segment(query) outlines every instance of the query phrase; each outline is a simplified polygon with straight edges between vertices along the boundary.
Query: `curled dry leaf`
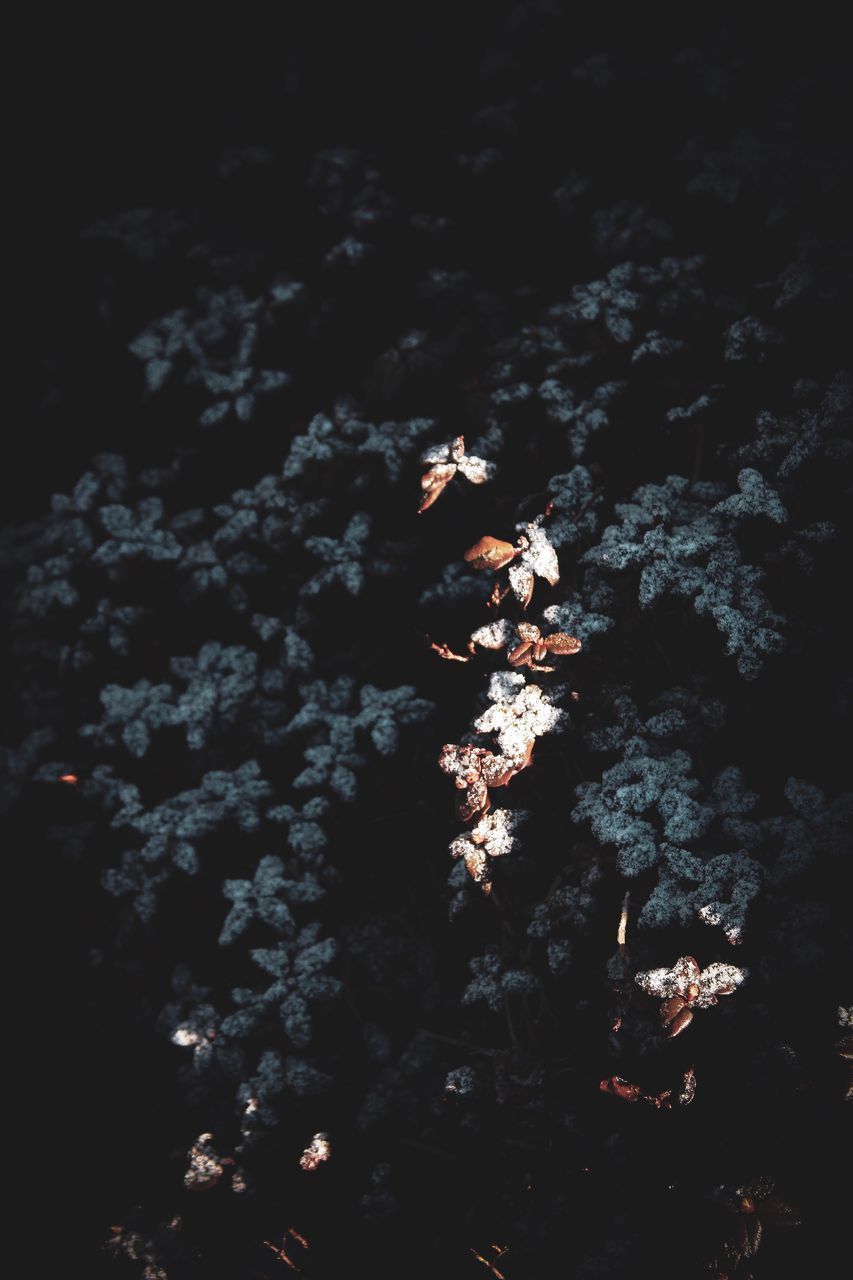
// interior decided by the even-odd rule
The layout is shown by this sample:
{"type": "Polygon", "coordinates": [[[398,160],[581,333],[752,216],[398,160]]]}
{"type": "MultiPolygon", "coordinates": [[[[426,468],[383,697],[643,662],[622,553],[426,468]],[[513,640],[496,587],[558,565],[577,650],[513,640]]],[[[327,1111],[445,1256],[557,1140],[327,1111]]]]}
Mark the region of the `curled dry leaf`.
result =
{"type": "MultiPolygon", "coordinates": [[[[647,1094],[643,1092],[641,1086],[615,1075],[600,1081],[599,1090],[627,1102],[643,1101],[652,1106],[657,1110],[671,1109],[673,1105],[674,1091],[668,1088],[656,1094],[647,1094]]],[[[696,1085],[695,1069],[691,1066],[683,1074],[681,1087],[675,1099],[680,1106],[690,1105],[695,1095],[696,1085]]]]}
{"type": "Polygon", "coordinates": [[[457,469],[454,464],[440,464],[430,468],[427,472],[422,475],[420,483],[424,494],[418,509],[419,513],[424,512],[436,501],[455,474],[457,469]]]}
{"type": "Polygon", "coordinates": [[[621,1077],[614,1076],[601,1080],[599,1084],[599,1090],[628,1102],[637,1102],[643,1094],[639,1085],[628,1081],[621,1077]]]}

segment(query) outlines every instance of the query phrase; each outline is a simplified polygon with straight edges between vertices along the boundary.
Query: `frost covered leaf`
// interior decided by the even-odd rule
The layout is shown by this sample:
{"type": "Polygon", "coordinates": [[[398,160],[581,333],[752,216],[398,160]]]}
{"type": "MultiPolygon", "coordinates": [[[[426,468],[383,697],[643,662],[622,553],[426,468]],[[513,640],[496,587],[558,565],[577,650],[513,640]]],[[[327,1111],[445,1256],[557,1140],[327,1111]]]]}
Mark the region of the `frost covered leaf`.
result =
{"type": "Polygon", "coordinates": [[[118,782],[103,774],[98,779],[105,798],[115,794],[116,810],[111,825],[115,828],[129,827],[143,837],[141,849],[123,852],[120,869],[107,869],[102,878],[105,889],[115,896],[132,895],[137,912],[145,919],[153,915],[160,887],[169,879],[167,859],[187,875],[195,875],[199,868],[198,845],[227,821],[231,821],[243,832],[255,831],[261,823],[261,803],[270,796],[273,787],[261,777],[258,762],[251,759],[234,771],[213,770],[204,775],[200,787],[182,792],[146,811],[136,786],[118,782]]]}
{"type": "Polygon", "coordinates": [[[746,918],[750,904],[757,895],[765,879],[764,867],[741,851],[705,858],[664,843],[660,848],[661,860],[659,881],[645,904],[638,921],[641,927],[662,927],[677,923],[686,927],[697,917],[708,925],[722,927],[729,943],[736,945],[742,941],[746,918]]]}
{"type": "Polygon", "coordinates": [[[668,476],[664,485],[643,485],[634,492],[631,503],[617,504],[615,510],[622,524],[606,527],[599,545],[586,552],[581,561],[615,573],[640,568],[638,599],[643,610],[669,594],[691,600],[698,616],[710,616],[727,639],[726,651],[737,659],[738,669],[747,680],[758,676],[765,656],[785,647],[780,629],[786,621],[775,612],[759,587],[765,575],[761,568],[744,563],[733,531],[754,498],[762,513],[778,518],[777,495],[756,487],[758,472],[751,472],[745,481],[746,491],[733,497],[734,508],[726,506],[726,486],[713,482],[691,482],[679,475],[668,476]]]}
{"type": "Polygon", "coordinates": [[[439,767],[452,778],[459,793],[456,800],[456,815],[460,821],[467,822],[488,812],[490,804],[487,788],[506,785],[515,774],[529,762],[529,750],[521,761],[504,756],[497,756],[483,748],[469,745],[444,744],[439,757],[439,767]]]}
{"type": "Polygon", "coordinates": [[[737,481],[740,492],[718,503],[711,509],[713,513],[721,514],[725,513],[737,519],[753,518],[764,516],[779,524],[785,524],[788,520],[788,514],[777,492],[766,482],[761,473],[752,468],[744,468],[738,474],[737,481]]]}
{"type": "Polygon", "coordinates": [[[694,1008],[704,1009],[717,1005],[718,997],[733,993],[748,975],[748,971],[722,962],[713,963],[702,971],[694,957],[684,956],[677,960],[671,969],[661,968],[635,974],[635,983],[646,993],[663,1001],[660,1011],[662,1025],[670,1039],[678,1034],[692,1022],[694,1008]]]}
{"type": "Polygon", "coordinates": [[[515,672],[495,673],[489,680],[488,696],[491,706],[473,723],[478,732],[495,734],[502,754],[512,760],[520,761],[527,758],[537,737],[554,729],[564,720],[566,714],[552,703],[547,693],[538,686],[526,683],[523,675],[515,672]]]}
{"type": "Polygon", "coordinates": [[[189,1165],[184,1174],[183,1183],[186,1190],[194,1192],[203,1192],[211,1190],[217,1186],[225,1171],[224,1166],[225,1162],[218,1155],[213,1145],[213,1133],[202,1133],[193,1144],[188,1154],[189,1165]]]}
{"type": "Polygon", "coordinates": [[[303,927],[295,939],[287,940],[272,948],[256,948],[250,951],[251,959],[273,979],[269,987],[260,992],[247,988],[234,988],[232,998],[239,1009],[226,1017],[221,1026],[222,1034],[240,1039],[247,1039],[275,1012],[290,1043],[297,1048],[307,1048],[312,1037],[311,1005],[334,998],[341,992],[341,982],[324,972],[336,957],[337,945],[333,938],[321,938],[322,927],[317,921],[303,927]]]}
{"type": "Polygon", "coordinates": [[[306,1171],[314,1171],[323,1163],[329,1161],[331,1154],[331,1147],[327,1132],[317,1132],[312,1138],[310,1143],[303,1152],[299,1162],[301,1168],[306,1171]]]}
{"type": "Polygon", "coordinates": [[[454,464],[437,464],[422,475],[420,484],[424,494],[418,509],[419,513],[425,511],[436,501],[455,474],[457,469],[454,464]]]}
{"type": "Polygon", "coordinates": [[[671,969],[663,968],[637,973],[634,981],[648,994],[662,998],[680,995],[690,999],[698,1008],[710,1007],[718,1002],[716,996],[730,994],[746,979],[747,971],[723,962],[715,962],[702,971],[693,957],[686,956],[679,959],[671,969]]]}
{"type": "Polygon", "coordinates": [[[693,1101],[695,1097],[697,1084],[695,1067],[689,1066],[683,1074],[682,1085],[678,1095],[678,1103],[683,1106],[690,1105],[693,1101]]]}
{"type": "Polygon", "coordinates": [[[518,542],[519,558],[509,569],[509,580],[514,594],[522,608],[526,609],[532,596],[534,580],[537,576],[554,586],[559,580],[559,565],[556,552],[541,524],[543,516],[532,522],[519,524],[516,528],[522,532],[518,542]]]}
{"type": "Polygon", "coordinates": [[[465,454],[464,436],[459,436],[450,441],[430,448],[423,453],[421,459],[422,463],[431,464],[429,469],[421,478],[421,488],[425,492],[418,509],[421,513],[428,509],[438,498],[457,471],[472,483],[477,485],[485,483],[495,472],[494,464],[476,456],[465,454]]]}
{"type": "Polygon", "coordinates": [[[512,759],[521,759],[527,754],[529,744],[539,736],[557,727],[565,719],[565,712],[554,706],[546,692],[536,685],[528,684],[520,673],[496,673],[490,679],[487,695],[491,705],[474,723],[479,732],[496,734],[501,751],[512,759]]]}
{"type": "Polygon", "coordinates": [[[528,816],[527,812],[498,809],[484,815],[472,829],[450,843],[450,852],[455,859],[462,858],[470,875],[488,893],[491,884],[489,859],[506,856],[518,847],[518,840],[514,834],[515,830],[528,816]]]}
{"type": "Polygon", "coordinates": [[[289,904],[315,902],[324,896],[324,891],[313,875],[304,876],[297,881],[289,880],[284,873],[284,864],[279,857],[267,856],[260,859],[253,880],[226,880],[223,887],[223,895],[232,901],[232,905],[219,937],[219,945],[228,945],[243,933],[255,919],[273,928],[280,936],[291,936],[295,927],[289,904]]]}
{"type": "Polygon", "coordinates": [[[299,687],[304,704],[283,729],[283,739],[304,730],[310,733],[310,745],[303,750],[308,767],[293,780],[296,788],[329,788],[345,801],[354,800],[357,790],[356,773],[368,762],[358,747],[362,736],[368,736],[375,750],[382,756],[390,757],[397,751],[401,727],[421,722],[432,711],[432,704],[415,696],[415,688],[409,685],[386,690],[365,683],[358,691],[359,711],[353,707],[357,685],[351,677],[342,676],[329,683],[321,680],[299,687]]]}
{"type": "Polygon", "coordinates": [[[508,656],[508,662],[511,667],[528,666],[533,670],[546,671],[554,671],[553,667],[543,667],[539,665],[548,653],[563,656],[578,653],[582,646],[579,639],[566,633],[559,632],[543,637],[538,627],[532,624],[518,623],[517,628],[520,643],[512,649],[508,656]]]}
{"type": "Polygon", "coordinates": [[[494,650],[509,646],[517,633],[514,625],[509,619],[501,618],[474,631],[469,638],[471,642],[483,648],[494,650]]]}
{"type": "Polygon", "coordinates": [[[513,623],[506,619],[499,619],[474,631],[470,637],[470,644],[493,650],[505,647],[508,651],[507,658],[511,667],[529,666],[534,670],[551,671],[555,668],[538,666],[549,653],[562,656],[578,653],[582,646],[580,639],[563,632],[555,632],[545,637],[536,625],[523,622],[513,623]]]}
{"type": "Polygon", "coordinates": [[[580,638],[561,632],[556,632],[544,637],[542,641],[548,652],[562,656],[575,654],[583,647],[580,638]]]}
{"type": "Polygon", "coordinates": [[[312,536],[304,540],[305,548],[325,562],[326,566],[300,586],[300,593],[307,596],[317,595],[331,585],[339,584],[351,595],[356,595],[362,590],[368,564],[372,572],[381,572],[387,567],[373,554],[369,554],[367,544],[371,527],[370,517],[365,512],[355,512],[339,540],[324,536],[312,536]]]}
{"type": "Polygon", "coordinates": [[[498,1012],[502,1009],[505,997],[535,993],[539,988],[539,982],[536,977],[525,970],[507,967],[494,944],[490,944],[483,955],[472,958],[469,962],[472,978],[462,995],[462,1004],[466,1005],[483,1000],[492,1012],[498,1012]]]}
{"type": "Polygon", "coordinates": [[[81,726],[80,735],[102,744],[113,744],[120,739],[131,754],[140,758],[147,753],[152,731],[178,723],[179,713],[172,701],[173,689],[168,683],[155,685],[143,678],[135,686],[128,688],[113,684],[105,685],[99,694],[104,710],[100,723],[81,726]]]}

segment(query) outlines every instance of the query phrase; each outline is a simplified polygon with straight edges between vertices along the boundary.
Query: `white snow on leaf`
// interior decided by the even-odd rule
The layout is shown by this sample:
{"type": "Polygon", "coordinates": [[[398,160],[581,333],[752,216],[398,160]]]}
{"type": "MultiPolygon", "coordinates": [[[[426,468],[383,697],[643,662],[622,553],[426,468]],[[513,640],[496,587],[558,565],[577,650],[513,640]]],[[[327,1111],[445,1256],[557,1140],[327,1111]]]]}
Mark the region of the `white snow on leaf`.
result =
{"type": "Polygon", "coordinates": [[[465,456],[459,461],[458,469],[471,483],[479,485],[492,478],[496,470],[495,464],[475,456],[465,456]]]}
{"type": "Polygon", "coordinates": [[[718,995],[727,994],[742,983],[748,975],[748,971],[726,963],[716,962],[701,972],[693,957],[680,957],[671,969],[661,968],[639,973],[635,976],[635,983],[649,995],[662,999],[678,996],[688,1000],[691,987],[698,987],[698,994],[689,1000],[692,1006],[706,1008],[716,1004],[718,995]]]}
{"type": "Polygon", "coordinates": [[[537,685],[527,685],[519,672],[501,672],[491,676],[488,695],[493,704],[474,722],[475,730],[484,733],[495,733],[502,754],[517,760],[523,759],[532,743],[539,736],[554,729],[565,717],[565,713],[551,703],[546,693],[537,685]]]}
{"type": "Polygon", "coordinates": [[[523,554],[523,558],[535,574],[544,579],[551,585],[555,585],[559,580],[559,564],[557,554],[546,533],[536,522],[526,525],[525,535],[530,543],[528,548],[523,554]]]}
{"type": "Polygon", "coordinates": [[[534,573],[526,561],[524,552],[522,552],[522,558],[509,566],[508,574],[510,585],[516,598],[522,607],[526,607],[532,593],[534,582],[534,573]]]}
{"type": "Polygon", "coordinates": [[[224,1172],[223,1163],[212,1145],[213,1133],[202,1133],[195,1141],[188,1154],[189,1164],[183,1179],[184,1186],[187,1190],[196,1192],[211,1190],[218,1184],[224,1172]]]}
{"type": "Polygon", "coordinates": [[[515,627],[509,619],[503,618],[494,621],[478,629],[471,634],[470,640],[481,647],[494,650],[507,646],[515,639],[515,627]]]}
{"type": "Polygon", "coordinates": [[[480,819],[471,830],[453,840],[448,848],[455,859],[463,858],[472,877],[479,883],[487,882],[489,878],[488,859],[506,856],[518,847],[519,841],[514,834],[515,830],[528,816],[527,812],[500,809],[492,811],[480,819]]]}
{"type": "Polygon", "coordinates": [[[474,455],[469,455],[465,452],[464,437],[458,436],[451,440],[430,447],[423,451],[420,460],[423,464],[434,466],[445,464],[450,468],[449,479],[457,470],[473,484],[482,484],[494,475],[496,468],[494,464],[474,455]]]}

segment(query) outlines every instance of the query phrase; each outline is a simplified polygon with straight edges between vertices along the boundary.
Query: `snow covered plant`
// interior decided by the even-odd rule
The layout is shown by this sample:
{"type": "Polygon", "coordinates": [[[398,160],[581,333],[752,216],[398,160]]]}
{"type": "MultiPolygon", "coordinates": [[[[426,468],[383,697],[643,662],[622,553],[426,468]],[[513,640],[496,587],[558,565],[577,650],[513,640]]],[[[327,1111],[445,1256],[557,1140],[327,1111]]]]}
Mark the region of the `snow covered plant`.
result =
{"type": "MultiPolygon", "coordinates": [[[[522,522],[515,526],[520,535],[515,545],[490,536],[484,536],[465,552],[464,559],[476,569],[497,571],[508,565],[509,587],[523,609],[527,608],[531,600],[536,576],[553,586],[560,580],[559,567],[556,551],[542,525],[544,515],[531,522],[522,522]]],[[[506,588],[499,597],[506,594],[506,588]]]]}
{"type": "Polygon", "coordinates": [[[685,956],[678,959],[671,969],[662,968],[641,972],[635,975],[635,982],[645,993],[662,1000],[660,1015],[662,1025],[668,1038],[674,1038],[692,1022],[694,1009],[709,1008],[717,1004],[719,996],[732,994],[748,975],[748,971],[720,962],[713,963],[702,971],[694,957],[685,956]]]}
{"type": "Polygon", "coordinates": [[[450,851],[454,858],[462,858],[472,878],[481,885],[484,893],[489,894],[492,884],[490,872],[491,860],[515,851],[519,843],[514,834],[517,827],[529,816],[525,811],[497,809],[481,817],[474,827],[451,842],[450,851]]]}
{"type": "Polygon", "coordinates": [[[463,823],[483,816],[490,808],[489,788],[507,785],[512,777],[530,764],[536,738],[558,726],[567,714],[552,703],[547,693],[535,685],[527,685],[522,674],[515,672],[501,672],[491,676],[488,693],[491,705],[474,723],[474,729],[481,734],[494,733],[501,752],[497,755],[485,748],[470,744],[444,744],[439,757],[439,768],[453,778],[459,793],[456,802],[456,815],[463,823]]]}
{"type": "Polygon", "coordinates": [[[457,472],[474,484],[481,485],[495,474],[495,465],[477,456],[466,454],[464,436],[459,435],[452,440],[428,449],[421,455],[421,462],[430,466],[421,478],[422,498],[418,511],[423,512],[433,505],[457,472]]]}
{"type": "Polygon", "coordinates": [[[512,759],[523,759],[529,753],[536,738],[556,728],[564,721],[566,713],[555,706],[547,692],[537,685],[528,683],[520,672],[498,672],[491,676],[487,693],[489,706],[473,724],[478,732],[495,734],[501,753],[512,759]]]}
{"type": "Polygon", "coordinates": [[[547,655],[567,656],[579,652],[582,646],[580,639],[563,632],[557,631],[544,636],[539,627],[532,623],[520,622],[514,623],[507,619],[500,619],[473,632],[470,638],[470,647],[477,645],[489,649],[507,648],[507,661],[511,667],[528,666],[532,671],[553,672],[556,668],[540,665],[547,655]]]}

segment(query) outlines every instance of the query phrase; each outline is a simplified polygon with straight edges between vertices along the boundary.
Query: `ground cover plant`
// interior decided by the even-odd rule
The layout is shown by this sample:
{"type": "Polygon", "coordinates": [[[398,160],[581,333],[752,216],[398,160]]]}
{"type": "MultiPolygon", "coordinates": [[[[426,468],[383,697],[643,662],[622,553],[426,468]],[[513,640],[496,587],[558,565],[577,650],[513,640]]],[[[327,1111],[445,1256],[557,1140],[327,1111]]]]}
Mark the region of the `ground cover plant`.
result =
{"type": "Polygon", "coordinates": [[[2,808],[9,825],[10,901],[27,923],[25,1010],[10,1041],[27,1113],[19,1144],[56,1270],[79,1257],[92,1275],[163,1280],[225,1276],[724,1277],[734,1280],[818,1273],[841,1238],[846,1187],[829,1169],[843,1158],[853,997],[850,980],[850,646],[845,624],[853,480],[849,95],[845,65],[826,35],[769,48],[735,25],[693,33],[598,29],[546,0],[488,6],[456,40],[433,13],[391,21],[392,60],[351,17],[331,40],[318,15],[294,23],[286,47],[221,33],[168,59],[150,36],[162,96],[138,106],[143,80],[88,68],[118,94],[119,148],[106,131],[72,142],[104,110],[97,91],[83,89],[33,191],[44,209],[54,177],[81,163],[77,200],[34,221],[32,363],[0,548],[5,635],[2,808]]]}

